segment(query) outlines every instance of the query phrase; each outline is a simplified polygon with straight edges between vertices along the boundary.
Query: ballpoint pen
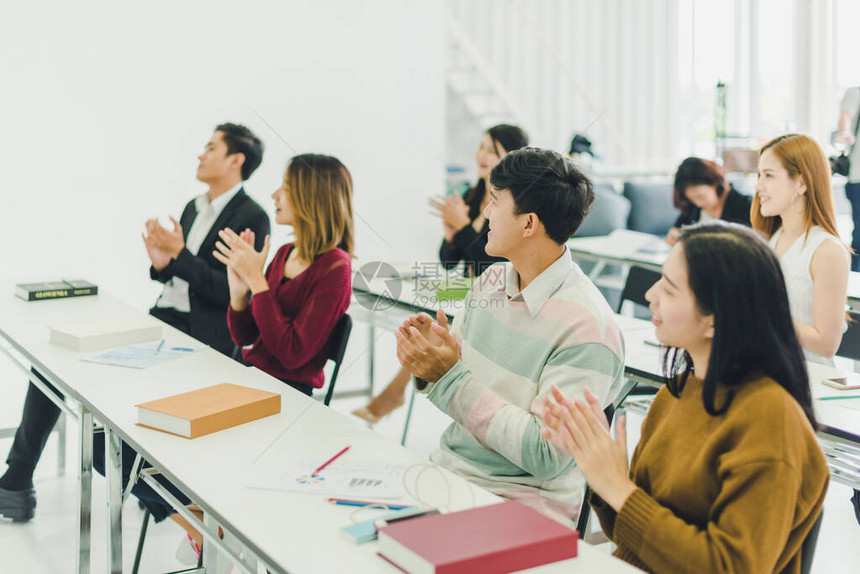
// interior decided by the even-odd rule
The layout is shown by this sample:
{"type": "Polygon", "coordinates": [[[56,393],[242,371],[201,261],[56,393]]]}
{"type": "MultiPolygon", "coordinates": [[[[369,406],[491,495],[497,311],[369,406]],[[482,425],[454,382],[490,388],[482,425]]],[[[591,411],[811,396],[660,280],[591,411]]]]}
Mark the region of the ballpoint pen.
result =
{"type": "Polygon", "coordinates": [[[405,504],[393,504],[382,502],[364,501],[344,499],[334,498],[327,498],[327,501],[338,505],[362,507],[369,506],[373,506],[384,507],[391,510],[399,510],[412,507],[415,505],[405,504]]]}
{"type": "Polygon", "coordinates": [[[158,355],[160,351],[164,344],[164,339],[162,339],[158,345],[154,352],[154,354],[158,355]]]}

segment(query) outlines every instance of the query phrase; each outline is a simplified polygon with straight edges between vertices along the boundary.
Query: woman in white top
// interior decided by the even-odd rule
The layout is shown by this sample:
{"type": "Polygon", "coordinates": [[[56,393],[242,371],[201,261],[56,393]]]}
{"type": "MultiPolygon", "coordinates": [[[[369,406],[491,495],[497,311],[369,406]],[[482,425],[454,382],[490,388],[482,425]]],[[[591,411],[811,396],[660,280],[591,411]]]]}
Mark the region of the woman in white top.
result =
{"type": "Polygon", "coordinates": [[[850,262],[848,249],[837,236],[833,195],[830,180],[831,173],[829,163],[821,148],[813,138],[798,134],[778,136],[761,148],[758,174],[751,214],[753,228],[764,233],[779,257],[786,283],[795,330],[808,360],[832,364],[832,359],[840,344],[845,325],[845,305],[850,262]]]}

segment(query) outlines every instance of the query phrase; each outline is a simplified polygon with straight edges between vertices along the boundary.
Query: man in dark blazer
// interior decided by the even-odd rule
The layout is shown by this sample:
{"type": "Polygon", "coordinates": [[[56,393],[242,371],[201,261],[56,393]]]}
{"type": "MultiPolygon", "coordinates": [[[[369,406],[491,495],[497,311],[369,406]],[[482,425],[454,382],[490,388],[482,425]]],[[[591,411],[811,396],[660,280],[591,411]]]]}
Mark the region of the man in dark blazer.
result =
{"type": "Polygon", "coordinates": [[[178,223],[173,219],[173,230],[164,229],[155,219],[146,222],[147,231],[144,241],[151,260],[150,277],[165,284],[165,289],[152,309],[151,314],[229,356],[234,349],[226,321],[226,311],[229,304],[229,291],[225,266],[212,256],[219,231],[227,227],[238,233],[248,228],[255,232],[256,249],[260,250],[270,230],[269,218],[265,211],[243,191],[242,184],[262,161],[263,143],[247,128],[233,124],[223,124],[218,126],[199,159],[197,178],[210,186],[207,193],[190,201],[186,206],[178,223]]]}
{"type": "MultiPolygon", "coordinates": [[[[243,191],[242,184],[262,162],[263,143],[245,126],[227,123],[218,126],[199,158],[197,178],[209,186],[207,193],[189,202],[178,222],[173,219],[173,230],[164,229],[156,220],[147,221],[144,242],[152,263],[151,276],[166,286],[151,314],[229,356],[234,347],[229,334],[226,319],[229,296],[226,268],[212,256],[219,230],[229,227],[238,233],[249,227],[255,232],[258,251],[270,229],[269,218],[263,209],[243,191]]],[[[0,515],[18,522],[28,521],[34,516],[36,501],[32,478],[43,449],[60,413],[59,408],[31,383],[26,396],[22,418],[7,460],[8,469],[0,479],[0,515]]]]}

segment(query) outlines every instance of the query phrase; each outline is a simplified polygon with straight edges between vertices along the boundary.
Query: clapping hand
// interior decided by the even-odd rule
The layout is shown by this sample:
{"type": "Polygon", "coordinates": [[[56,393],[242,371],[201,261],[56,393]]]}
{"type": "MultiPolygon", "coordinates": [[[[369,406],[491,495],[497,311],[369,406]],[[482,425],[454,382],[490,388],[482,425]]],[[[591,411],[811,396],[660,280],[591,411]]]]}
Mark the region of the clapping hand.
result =
{"type": "Polygon", "coordinates": [[[142,238],[149,257],[154,268],[159,272],[165,269],[173,258],[177,258],[184,245],[184,241],[181,227],[175,219],[170,218],[174,225],[174,232],[169,231],[162,227],[156,219],[150,219],[145,222],[145,233],[142,233],[142,238]]]}
{"type": "Polygon", "coordinates": [[[172,217],[169,217],[173,225],[173,229],[169,230],[164,227],[155,219],[147,220],[145,224],[146,230],[146,235],[145,240],[148,246],[151,246],[174,259],[178,257],[185,245],[182,228],[178,221],[172,217]]]}
{"type": "Polygon", "coordinates": [[[545,412],[543,418],[548,427],[541,430],[541,435],[572,456],[592,490],[618,512],[626,499],[637,487],[628,477],[626,434],[626,417],[620,416],[616,424],[616,437],[612,439],[608,422],[597,398],[587,387],[584,392],[586,401],[565,397],[554,384],[552,388],[553,399],[544,397],[545,412]]]}
{"type": "Polygon", "coordinates": [[[231,291],[231,300],[245,297],[249,290],[256,293],[269,289],[264,273],[264,267],[270,246],[268,234],[260,252],[254,249],[255,233],[249,229],[244,230],[241,234],[237,234],[228,227],[218,232],[220,241],[216,242],[216,248],[213,252],[214,257],[228,267],[228,281],[231,291]]]}
{"type": "Polygon", "coordinates": [[[449,333],[447,317],[441,308],[437,313],[438,324],[426,312],[410,317],[398,330],[395,335],[397,340],[397,357],[401,364],[415,376],[429,382],[435,382],[451,369],[459,360],[459,345],[454,337],[449,333]]]}
{"type": "Polygon", "coordinates": [[[452,231],[451,236],[455,233],[471,223],[469,216],[469,207],[457,192],[446,198],[442,197],[431,198],[429,202],[433,214],[442,219],[447,238],[449,227],[452,231]]]}

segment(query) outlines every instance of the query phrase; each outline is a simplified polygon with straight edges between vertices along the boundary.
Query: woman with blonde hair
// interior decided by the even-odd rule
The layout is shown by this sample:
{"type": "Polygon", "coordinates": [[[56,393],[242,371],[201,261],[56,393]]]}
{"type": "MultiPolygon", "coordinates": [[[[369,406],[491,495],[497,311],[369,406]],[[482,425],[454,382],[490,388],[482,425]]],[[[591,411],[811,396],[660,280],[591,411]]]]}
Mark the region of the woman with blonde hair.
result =
{"type": "Polygon", "coordinates": [[[839,238],[835,222],[835,210],[830,179],[831,173],[829,163],[819,144],[811,137],[799,133],[776,137],[761,148],[755,196],[751,211],[752,228],[763,233],[779,257],[786,283],[794,326],[807,359],[831,365],[845,329],[845,303],[850,264],[849,251],[839,238]]]}
{"type": "Polygon", "coordinates": [[[352,178],[346,167],[334,157],[315,154],[305,154],[294,157],[287,166],[282,185],[273,194],[277,223],[294,227],[295,241],[280,248],[264,274],[264,267],[269,248],[268,236],[260,252],[254,250],[254,234],[249,229],[237,234],[228,228],[221,231],[214,255],[227,266],[231,301],[228,313],[228,325],[234,342],[243,349],[244,360],[307,395],[324,384],[323,368],[327,359],[329,340],[337,322],[346,312],[351,297],[351,261],[353,244],[352,178]]]}

